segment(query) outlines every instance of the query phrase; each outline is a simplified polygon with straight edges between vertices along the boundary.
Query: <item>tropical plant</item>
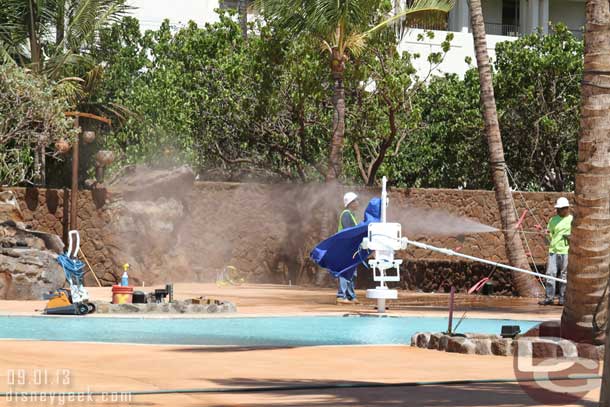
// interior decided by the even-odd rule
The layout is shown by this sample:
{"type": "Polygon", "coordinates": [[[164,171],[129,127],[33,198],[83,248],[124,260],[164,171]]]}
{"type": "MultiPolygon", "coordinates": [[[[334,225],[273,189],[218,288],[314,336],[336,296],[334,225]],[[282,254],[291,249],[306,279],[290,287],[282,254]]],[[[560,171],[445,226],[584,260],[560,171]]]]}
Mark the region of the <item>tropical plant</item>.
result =
{"type": "Polygon", "coordinates": [[[201,27],[192,23],[174,32],[165,21],[158,30],[141,34],[137,20],[128,18],[101,33],[100,46],[94,56],[106,62],[105,73],[107,80],[95,95],[95,101],[114,100],[139,114],[128,119],[122,128],[106,137],[108,144],[119,153],[119,163],[148,162],[163,163],[188,162],[204,177],[239,179],[254,177],[299,179],[305,181],[319,178],[320,153],[325,140],[327,118],[318,117],[325,111],[324,83],[318,81],[324,68],[317,48],[306,42],[287,42],[285,36],[273,27],[254,22],[256,35],[244,40],[238,23],[231,12],[221,11],[218,22],[201,27]]]}
{"type": "MultiPolygon", "coordinates": [[[[526,269],[530,269],[521,238],[516,227],[517,221],[516,211],[506,169],[505,159],[497,113],[492,78],[492,71],[487,51],[485,27],[480,0],[469,0],[471,15],[471,22],[480,86],[480,96],[490,163],[495,192],[496,200],[500,214],[508,260],[512,266],[526,269]]],[[[519,272],[513,272],[513,278],[518,293],[523,296],[538,297],[542,295],[541,286],[533,276],[519,272]]]]}
{"type": "Polygon", "coordinates": [[[529,189],[559,191],[573,190],[577,155],[577,145],[579,122],[580,82],[582,75],[582,65],[583,43],[572,34],[564,24],[557,24],[548,35],[538,32],[522,37],[517,40],[498,43],[496,47],[494,90],[500,116],[499,120],[502,131],[506,162],[511,170],[518,185],[529,189]]]}
{"type": "MultiPolygon", "coordinates": [[[[100,86],[103,76],[103,67],[91,57],[91,51],[98,39],[100,30],[118,20],[129,8],[124,0],[5,0],[0,9],[0,54],[5,62],[14,63],[55,82],[55,93],[70,104],[68,108],[105,115],[116,114],[123,118],[128,112],[110,101],[100,105],[91,103],[91,95],[96,87],[100,86]]],[[[34,153],[42,158],[41,174],[46,174],[45,149],[34,153]]]]}
{"type": "Polygon", "coordinates": [[[49,78],[62,79],[72,66],[76,65],[93,66],[93,61],[87,57],[86,51],[95,40],[100,29],[118,20],[129,8],[124,0],[5,0],[0,11],[0,48],[4,57],[9,57],[18,64],[29,68],[38,73],[45,73],[49,78]]]}
{"type": "Polygon", "coordinates": [[[46,147],[60,141],[67,147],[67,142],[74,136],[73,123],[65,117],[64,113],[68,106],[67,101],[56,94],[56,85],[40,76],[34,74],[12,64],[0,64],[0,185],[17,185],[25,182],[36,183],[40,182],[44,175],[42,171],[45,157],[44,152],[46,147]]]}
{"type": "MultiPolygon", "coordinates": [[[[355,59],[346,73],[346,83],[351,91],[347,93],[347,125],[348,135],[347,158],[345,162],[345,175],[348,176],[356,172],[365,184],[371,186],[375,184],[378,173],[386,174],[394,170],[387,168],[397,163],[395,159],[403,147],[418,129],[421,123],[420,111],[417,101],[419,93],[423,91],[432,74],[442,62],[449,49],[453,34],[449,32],[441,45],[443,51],[432,53],[428,56],[428,69],[418,72],[412,64],[420,55],[397,51],[397,40],[393,31],[388,30],[369,43],[369,51],[355,59]],[[390,166],[383,165],[390,160],[390,166]]],[[[434,39],[434,32],[428,31],[419,35],[418,41],[434,39]]],[[[399,169],[405,165],[398,164],[399,169]]]]}
{"type": "Polygon", "coordinates": [[[417,111],[420,121],[405,139],[395,155],[389,158],[385,167],[389,178],[398,185],[407,187],[434,188],[489,189],[493,187],[490,177],[480,107],[479,83],[477,71],[473,69],[466,72],[463,79],[454,74],[433,78],[415,95],[413,109],[417,111]]]}
{"type": "MultiPolygon", "coordinates": [[[[610,254],[608,247],[610,224],[610,157],[608,152],[610,147],[607,129],[607,122],[610,111],[610,80],[604,72],[610,68],[607,56],[610,52],[610,18],[608,2],[596,0],[587,0],[584,58],[584,74],[582,80],[580,133],[578,145],[578,161],[575,186],[574,215],[570,244],[566,303],[562,316],[562,335],[581,341],[602,343],[608,322],[609,270],[610,254]]],[[[607,387],[603,392],[607,401],[609,397],[607,387]]]]}
{"type": "Polygon", "coordinates": [[[391,1],[375,0],[259,0],[255,3],[266,17],[295,36],[302,35],[319,40],[322,46],[328,53],[334,93],[332,102],[333,106],[332,136],[326,173],[326,181],[333,181],[342,175],[342,153],[345,131],[345,97],[344,80],[346,64],[352,56],[357,56],[363,52],[372,35],[395,22],[413,19],[444,19],[454,4],[452,0],[416,0],[408,5],[405,9],[391,15],[395,10],[391,1]]]}

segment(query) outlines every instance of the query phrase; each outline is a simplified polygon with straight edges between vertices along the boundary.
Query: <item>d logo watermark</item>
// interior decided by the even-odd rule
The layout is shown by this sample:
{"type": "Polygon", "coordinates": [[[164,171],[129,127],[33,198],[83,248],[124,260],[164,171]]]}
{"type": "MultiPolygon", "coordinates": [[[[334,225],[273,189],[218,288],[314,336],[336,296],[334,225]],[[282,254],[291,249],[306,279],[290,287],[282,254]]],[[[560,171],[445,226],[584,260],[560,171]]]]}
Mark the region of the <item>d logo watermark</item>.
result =
{"type": "Polygon", "coordinates": [[[574,342],[562,338],[546,337],[523,337],[514,342],[515,347],[513,351],[513,365],[515,374],[523,391],[536,401],[546,405],[562,405],[576,402],[581,399],[590,391],[600,386],[600,380],[585,377],[599,374],[599,365],[598,361],[579,357],[577,347],[574,342]],[[574,380],[565,380],[570,377],[574,380]]]}

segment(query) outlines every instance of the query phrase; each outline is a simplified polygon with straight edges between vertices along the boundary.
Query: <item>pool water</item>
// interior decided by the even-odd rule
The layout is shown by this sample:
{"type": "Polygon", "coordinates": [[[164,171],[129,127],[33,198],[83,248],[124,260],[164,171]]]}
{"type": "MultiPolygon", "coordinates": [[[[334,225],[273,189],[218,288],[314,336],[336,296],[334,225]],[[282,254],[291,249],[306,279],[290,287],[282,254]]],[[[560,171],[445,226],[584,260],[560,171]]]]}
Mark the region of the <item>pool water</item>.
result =
{"type": "MultiPolygon", "coordinates": [[[[1,316],[0,321],[0,338],[66,341],[119,342],[124,343],[207,345],[276,346],[352,345],[359,344],[409,344],[412,334],[422,331],[440,332],[447,330],[447,318],[433,317],[373,317],[345,316],[299,317],[196,318],[143,318],[27,317],[1,316]]],[[[502,325],[520,325],[522,333],[539,323],[534,321],[524,321],[470,318],[463,321],[457,332],[499,333],[502,325]]]]}

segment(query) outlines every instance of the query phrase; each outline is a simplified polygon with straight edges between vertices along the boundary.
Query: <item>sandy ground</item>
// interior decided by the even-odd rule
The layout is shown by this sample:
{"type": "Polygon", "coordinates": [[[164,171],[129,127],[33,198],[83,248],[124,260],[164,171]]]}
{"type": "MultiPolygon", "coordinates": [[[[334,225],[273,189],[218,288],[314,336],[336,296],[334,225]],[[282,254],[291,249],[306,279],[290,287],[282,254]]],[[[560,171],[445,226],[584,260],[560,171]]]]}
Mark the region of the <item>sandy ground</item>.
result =
{"type": "MultiPolygon", "coordinates": [[[[338,346],[279,348],[169,346],[24,341],[0,341],[0,391],[113,391],[287,385],[310,385],[336,383],[386,383],[472,379],[514,378],[513,359],[508,357],[459,355],[402,346],[338,346]]],[[[119,406],[384,406],[538,406],[547,403],[531,399],[516,383],[500,384],[448,385],[439,384],[422,387],[407,387],[285,391],[262,393],[154,395],[132,396],[130,401],[120,400],[120,396],[110,395],[72,401],[48,398],[44,401],[0,399],[0,405],[84,405],[93,404],[119,406]]],[[[355,312],[371,312],[371,304],[367,303],[357,306],[334,306],[332,290],[309,290],[276,286],[252,286],[220,288],[211,285],[180,284],[175,287],[178,299],[204,295],[232,300],[238,305],[238,315],[304,315],[355,312]]],[[[553,307],[541,308],[531,301],[519,299],[487,298],[484,305],[478,298],[458,296],[458,309],[472,317],[494,317],[528,319],[557,319],[561,309],[553,307]]],[[[390,313],[405,315],[440,315],[447,299],[445,295],[403,294],[390,313]]],[[[0,314],[25,315],[43,307],[44,302],[28,301],[0,301],[0,314]]],[[[594,406],[599,398],[599,388],[572,405],[594,406]]],[[[108,289],[92,289],[92,296],[99,299],[109,298],[108,289]]]]}

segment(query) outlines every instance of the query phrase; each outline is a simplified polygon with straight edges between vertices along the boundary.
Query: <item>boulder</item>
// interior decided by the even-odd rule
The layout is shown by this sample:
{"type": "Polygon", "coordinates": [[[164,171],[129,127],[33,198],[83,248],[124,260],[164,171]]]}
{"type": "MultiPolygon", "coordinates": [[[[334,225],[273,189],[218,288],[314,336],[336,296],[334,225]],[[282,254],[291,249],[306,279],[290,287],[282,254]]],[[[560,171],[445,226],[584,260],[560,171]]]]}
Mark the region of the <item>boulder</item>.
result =
{"type": "Polygon", "coordinates": [[[16,222],[22,222],[24,219],[19,205],[16,196],[13,191],[7,190],[0,190],[0,221],[5,221],[10,220],[16,222]]]}
{"type": "Polygon", "coordinates": [[[17,247],[10,248],[0,248],[0,299],[39,300],[49,291],[63,286],[65,279],[63,271],[56,260],[57,256],[51,251],[17,247]]]}
{"type": "Polygon", "coordinates": [[[438,350],[443,351],[447,351],[450,336],[446,335],[442,335],[440,339],[439,340],[438,350]]]}
{"type": "Polygon", "coordinates": [[[427,348],[430,349],[434,349],[438,350],[439,349],[439,345],[440,339],[442,336],[442,334],[438,333],[434,333],[430,335],[429,342],[427,348]]]}
{"type": "Polygon", "coordinates": [[[222,312],[231,313],[237,312],[237,309],[235,304],[231,302],[224,302],[222,305],[222,312]]]}
{"type": "Polygon", "coordinates": [[[118,304],[114,307],[111,308],[113,308],[113,312],[120,313],[137,313],[143,310],[138,305],[140,304],[118,304]]]}
{"type": "Polygon", "coordinates": [[[130,167],[119,177],[112,181],[108,189],[109,200],[104,209],[110,221],[102,226],[103,243],[109,252],[108,256],[115,264],[114,269],[120,270],[123,263],[130,263],[130,280],[137,284],[144,282],[148,284],[159,284],[175,281],[192,281],[197,278],[180,243],[179,233],[182,226],[188,222],[189,214],[185,204],[187,195],[193,189],[194,173],[187,167],[181,167],[173,170],[163,171],[142,167],[130,167]]]}
{"type": "Polygon", "coordinates": [[[19,300],[34,299],[41,300],[44,293],[62,286],[66,280],[63,271],[57,261],[57,254],[63,250],[63,244],[57,236],[41,232],[28,230],[26,225],[19,221],[18,207],[10,203],[14,196],[11,191],[2,191],[0,195],[0,299],[15,299],[19,300]],[[13,208],[10,212],[7,208],[13,208]]]}
{"type": "Polygon", "coordinates": [[[195,176],[192,170],[188,166],[183,166],[169,171],[165,170],[157,170],[143,166],[131,166],[124,169],[122,173],[112,181],[108,187],[108,192],[112,199],[120,198],[127,201],[153,201],[162,197],[182,197],[191,191],[195,180],[195,176]]]}
{"type": "Polygon", "coordinates": [[[494,334],[490,334],[472,333],[466,333],[465,336],[470,339],[500,339],[501,337],[500,335],[494,334]]]}
{"type": "Polygon", "coordinates": [[[462,337],[449,337],[446,351],[453,353],[474,354],[476,348],[475,344],[472,340],[462,337]]]}
{"type": "Polygon", "coordinates": [[[492,355],[503,356],[511,356],[513,353],[513,339],[493,339],[490,344],[491,348],[492,355]]]}
{"type": "Polygon", "coordinates": [[[481,355],[491,355],[492,351],[491,347],[492,341],[491,339],[486,339],[482,338],[484,339],[475,339],[473,340],[475,344],[475,353],[481,355]]]}
{"type": "Polygon", "coordinates": [[[419,333],[416,338],[416,346],[420,348],[427,348],[430,338],[430,334],[428,333],[419,333]]]}
{"type": "Polygon", "coordinates": [[[603,360],[603,346],[596,346],[591,344],[581,343],[576,344],[578,352],[578,356],[585,359],[598,360],[603,360]],[[599,354],[601,350],[602,354],[599,354]]]}

